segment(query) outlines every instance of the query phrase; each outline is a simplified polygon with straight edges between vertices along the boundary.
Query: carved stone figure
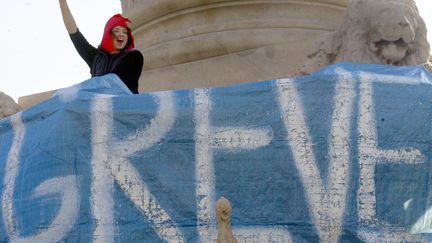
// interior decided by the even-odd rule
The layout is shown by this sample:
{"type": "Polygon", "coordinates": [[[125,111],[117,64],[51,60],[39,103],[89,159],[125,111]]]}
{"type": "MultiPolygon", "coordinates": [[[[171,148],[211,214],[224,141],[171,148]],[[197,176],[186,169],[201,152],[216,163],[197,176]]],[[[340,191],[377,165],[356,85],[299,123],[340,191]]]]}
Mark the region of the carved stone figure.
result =
{"type": "Polygon", "coordinates": [[[0,91],[0,119],[14,114],[20,111],[20,107],[16,103],[11,97],[0,91]]]}
{"type": "Polygon", "coordinates": [[[216,205],[216,213],[219,231],[218,229],[217,242],[218,243],[237,243],[237,241],[234,237],[232,233],[231,224],[231,216],[232,208],[230,202],[224,197],[222,197],[217,200],[216,205]]]}
{"type": "Polygon", "coordinates": [[[415,65],[427,63],[429,59],[429,46],[426,35],[426,27],[423,20],[420,16],[414,0],[351,0],[348,5],[347,11],[340,27],[327,39],[322,42],[317,50],[313,50],[308,57],[310,58],[300,70],[298,74],[308,74],[321,68],[329,64],[340,62],[353,62],[364,63],[385,64],[401,66],[406,65],[415,65]]]}

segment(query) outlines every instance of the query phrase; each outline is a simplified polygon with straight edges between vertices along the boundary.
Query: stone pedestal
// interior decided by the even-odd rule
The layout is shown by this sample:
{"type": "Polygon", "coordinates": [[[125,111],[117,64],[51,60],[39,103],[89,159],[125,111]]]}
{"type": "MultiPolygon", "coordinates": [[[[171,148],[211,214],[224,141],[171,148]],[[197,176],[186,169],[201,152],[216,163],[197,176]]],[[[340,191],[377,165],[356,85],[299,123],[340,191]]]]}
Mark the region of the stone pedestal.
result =
{"type": "Polygon", "coordinates": [[[123,14],[131,19],[137,48],[141,50],[145,58],[144,68],[140,81],[140,92],[175,89],[222,86],[234,83],[257,81],[290,76],[307,58],[307,52],[328,34],[334,31],[339,26],[348,0],[304,0],[300,1],[282,0],[277,1],[229,0],[122,0],[123,14]]]}

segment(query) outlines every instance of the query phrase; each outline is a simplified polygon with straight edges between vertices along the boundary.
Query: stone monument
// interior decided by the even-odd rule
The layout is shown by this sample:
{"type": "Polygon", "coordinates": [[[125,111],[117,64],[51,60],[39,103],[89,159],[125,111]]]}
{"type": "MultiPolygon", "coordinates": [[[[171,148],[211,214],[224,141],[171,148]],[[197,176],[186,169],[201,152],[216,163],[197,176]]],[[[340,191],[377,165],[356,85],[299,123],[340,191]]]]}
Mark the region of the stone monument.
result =
{"type": "Polygon", "coordinates": [[[275,78],[291,76],[307,59],[306,53],[316,47],[316,39],[321,39],[327,34],[334,32],[340,24],[347,4],[347,0],[257,1],[233,0],[121,0],[123,14],[132,20],[131,26],[134,31],[135,43],[142,52],[145,58],[144,68],[140,80],[140,92],[189,88],[222,86],[234,83],[266,80],[275,78]]]}

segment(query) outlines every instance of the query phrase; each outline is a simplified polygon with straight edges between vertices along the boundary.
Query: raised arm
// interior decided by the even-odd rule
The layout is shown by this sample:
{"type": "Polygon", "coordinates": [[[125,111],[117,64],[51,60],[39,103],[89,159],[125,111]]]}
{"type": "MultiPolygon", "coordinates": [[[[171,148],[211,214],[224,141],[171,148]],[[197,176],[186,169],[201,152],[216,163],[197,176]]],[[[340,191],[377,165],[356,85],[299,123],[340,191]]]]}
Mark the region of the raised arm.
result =
{"type": "Polygon", "coordinates": [[[76,23],[74,19],[67,3],[67,0],[59,0],[60,6],[61,11],[64,23],[65,26],[69,34],[73,34],[77,32],[78,30],[76,23]]]}

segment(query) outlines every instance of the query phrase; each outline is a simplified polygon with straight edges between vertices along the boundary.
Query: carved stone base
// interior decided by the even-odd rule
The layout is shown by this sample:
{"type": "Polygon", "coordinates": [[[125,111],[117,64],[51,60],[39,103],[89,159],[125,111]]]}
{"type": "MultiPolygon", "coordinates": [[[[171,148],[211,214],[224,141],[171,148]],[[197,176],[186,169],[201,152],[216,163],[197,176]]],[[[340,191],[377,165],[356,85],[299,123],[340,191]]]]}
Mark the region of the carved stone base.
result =
{"type": "Polygon", "coordinates": [[[122,0],[123,14],[131,19],[137,48],[141,50],[145,58],[144,68],[140,81],[140,91],[151,91],[200,87],[220,86],[235,83],[270,79],[292,75],[294,70],[307,59],[306,53],[316,45],[315,41],[332,32],[338,27],[346,6],[346,0],[306,0],[302,1],[282,0],[263,1],[251,0],[135,0],[122,0]]]}

